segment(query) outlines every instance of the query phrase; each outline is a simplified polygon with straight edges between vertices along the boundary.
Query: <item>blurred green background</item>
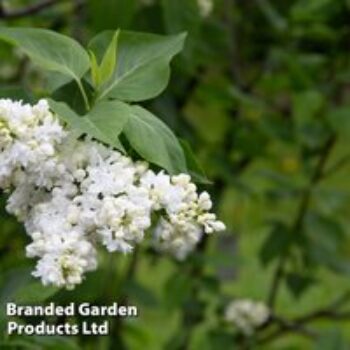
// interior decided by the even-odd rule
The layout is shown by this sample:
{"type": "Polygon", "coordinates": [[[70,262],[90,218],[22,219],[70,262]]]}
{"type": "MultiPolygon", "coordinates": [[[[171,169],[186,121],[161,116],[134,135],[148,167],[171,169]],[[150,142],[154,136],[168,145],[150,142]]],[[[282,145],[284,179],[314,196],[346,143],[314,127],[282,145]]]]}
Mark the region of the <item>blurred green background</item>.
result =
{"type": "MultiPolygon", "coordinates": [[[[318,332],[313,340],[297,331],[286,332],[264,344],[256,340],[242,341],[233,325],[225,324],[222,310],[235,297],[266,301],[271,293],[273,278],[282,256],[286,256],[274,311],[286,319],[306,315],[326,307],[350,290],[350,233],[349,229],[350,211],[350,0],[117,0],[53,1],[39,12],[31,7],[42,1],[1,0],[0,26],[27,26],[48,28],[74,37],[84,43],[101,30],[118,28],[165,34],[188,31],[186,49],[173,61],[170,85],[161,96],[145,105],[166,121],[178,135],[190,143],[213,184],[205,187],[213,197],[218,215],[227,224],[227,232],[207,237],[189,259],[180,263],[141,247],[134,257],[101,255],[99,271],[88,274],[83,284],[72,292],[43,287],[29,276],[34,262],[26,258],[24,249],[28,241],[23,228],[4,212],[5,194],[0,198],[0,303],[12,300],[25,304],[52,301],[62,304],[72,301],[108,304],[114,301],[126,301],[139,307],[140,317],[112,322],[110,337],[8,337],[2,331],[0,349],[129,349],[133,350],[182,349],[200,350],[243,349],[350,349],[350,318],[324,317],[309,325],[318,332]],[[29,6],[29,14],[20,13],[29,6]]],[[[0,49],[0,96],[16,98],[15,86],[26,88],[36,97],[45,95],[45,79],[19,50],[2,45],[0,49]]],[[[4,326],[7,320],[2,306],[0,322],[4,326]]],[[[51,322],[64,322],[61,318],[51,322]]]]}

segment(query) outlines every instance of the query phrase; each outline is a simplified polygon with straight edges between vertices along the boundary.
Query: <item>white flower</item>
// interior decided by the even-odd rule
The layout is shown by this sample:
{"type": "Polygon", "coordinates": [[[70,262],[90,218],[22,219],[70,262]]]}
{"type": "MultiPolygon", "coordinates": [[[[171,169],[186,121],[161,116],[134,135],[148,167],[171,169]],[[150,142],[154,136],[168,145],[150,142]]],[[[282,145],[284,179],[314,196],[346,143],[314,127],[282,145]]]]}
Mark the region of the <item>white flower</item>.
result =
{"type": "Polygon", "coordinates": [[[89,138],[78,140],[74,138],[74,133],[64,129],[56,117],[50,111],[46,101],[42,100],[34,106],[0,98],[0,188],[10,192],[6,208],[24,223],[26,230],[33,242],[27,246],[27,256],[39,259],[33,275],[40,278],[44,285],[52,284],[61,287],[71,288],[82,282],[86,272],[96,269],[97,263],[95,247],[100,243],[110,252],[131,253],[136,244],[141,242],[152,225],[152,217],[158,217],[153,234],[153,242],[157,249],[171,253],[178,259],[184,259],[194,249],[201,239],[203,234],[226,229],[224,224],[217,220],[215,214],[208,213],[212,206],[209,194],[205,192],[199,195],[189,175],[183,174],[171,177],[163,171],[156,173],[149,169],[149,164],[145,162],[135,161],[115,150],[89,138]]]}
{"type": "Polygon", "coordinates": [[[127,193],[116,198],[112,197],[104,197],[101,209],[97,215],[98,221],[98,225],[97,234],[100,236],[103,243],[110,252],[119,251],[126,253],[131,252],[134,244],[141,241],[144,236],[144,231],[148,229],[151,225],[151,202],[148,197],[148,193],[143,191],[142,189],[132,188],[127,193]]]}
{"type": "Polygon", "coordinates": [[[204,18],[209,16],[213,10],[214,5],[213,0],[197,0],[197,2],[199,9],[200,15],[204,18]]]}
{"type": "Polygon", "coordinates": [[[69,289],[74,288],[76,284],[81,284],[85,271],[91,271],[97,268],[96,253],[94,247],[84,236],[75,231],[58,234],[44,234],[37,231],[32,234],[33,241],[26,249],[28,257],[40,257],[32,276],[41,278],[44,285],[51,284],[60,287],[64,286],[69,289]]]}
{"type": "Polygon", "coordinates": [[[168,221],[164,218],[161,218],[158,223],[155,230],[154,237],[154,241],[155,247],[161,251],[168,251],[178,259],[181,260],[185,259],[190,252],[194,249],[202,237],[202,232],[201,228],[197,225],[191,222],[181,226],[175,224],[168,221]]]}
{"type": "Polygon", "coordinates": [[[17,184],[13,182],[13,175],[20,170],[25,171],[26,175],[30,174],[35,184],[39,186],[50,186],[50,180],[46,181],[45,179],[50,179],[55,168],[50,161],[55,156],[56,148],[62,141],[66,134],[56,118],[50,113],[47,101],[41,100],[35,107],[6,99],[0,99],[0,187],[7,187],[17,184]]]}
{"type": "Polygon", "coordinates": [[[265,323],[268,319],[270,315],[270,312],[268,308],[265,304],[261,302],[257,302],[247,299],[240,299],[232,302],[228,305],[225,311],[225,319],[229,322],[233,322],[241,331],[247,335],[253,334],[255,329],[265,323]]]}
{"type": "Polygon", "coordinates": [[[155,231],[154,238],[154,244],[156,248],[162,251],[168,251],[179,259],[184,259],[196,246],[202,237],[202,230],[206,233],[211,233],[215,231],[221,231],[225,229],[225,225],[221,222],[216,220],[216,215],[207,212],[213,207],[208,193],[204,192],[198,196],[196,187],[191,181],[190,175],[182,174],[172,177],[161,172],[157,174],[150,170],[141,177],[141,185],[147,189],[150,195],[150,198],[153,203],[153,210],[166,212],[161,217],[155,231]]]}

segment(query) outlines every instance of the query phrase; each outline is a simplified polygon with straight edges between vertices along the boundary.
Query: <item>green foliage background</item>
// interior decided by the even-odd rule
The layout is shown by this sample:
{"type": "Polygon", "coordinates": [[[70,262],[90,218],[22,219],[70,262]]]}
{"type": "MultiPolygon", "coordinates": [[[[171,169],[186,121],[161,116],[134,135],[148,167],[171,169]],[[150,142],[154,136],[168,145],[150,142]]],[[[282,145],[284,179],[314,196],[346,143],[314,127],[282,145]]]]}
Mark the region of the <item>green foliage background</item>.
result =
{"type": "MultiPolygon", "coordinates": [[[[3,306],[8,299],[24,303],[86,301],[100,305],[122,300],[139,306],[140,315],[137,319],[113,321],[110,337],[53,338],[35,337],[2,338],[0,348],[29,349],[189,349],[193,350],[240,349],[348,349],[350,345],[350,317],[340,320],[331,314],[309,325],[318,332],[312,340],[293,329],[264,344],[253,338],[248,343],[238,337],[234,326],[223,323],[223,308],[233,298],[248,298],[267,301],[276,289],[275,313],[286,319],[303,316],[327,307],[342,295],[345,309],[350,289],[350,233],[349,229],[350,189],[350,44],[350,2],[346,0],[215,0],[212,12],[204,17],[196,0],[89,0],[84,1],[61,1],[37,13],[10,19],[0,11],[0,25],[48,28],[71,36],[86,44],[91,37],[102,30],[119,28],[166,34],[188,31],[186,49],[173,61],[171,81],[166,91],[154,101],[143,103],[192,146],[212,184],[206,187],[214,198],[217,212],[228,228],[226,233],[208,237],[186,262],[180,263],[142,248],[132,257],[100,255],[100,270],[88,275],[84,283],[72,292],[45,288],[29,276],[34,263],[25,257],[24,248],[28,240],[22,227],[4,212],[5,197],[1,196],[0,227],[0,301],[3,306]],[[273,287],[273,278],[279,266],[283,266],[278,289],[273,287]]],[[[21,98],[14,86],[26,87],[36,98],[44,94],[46,79],[19,51],[1,43],[0,61],[1,97],[21,98]]],[[[34,1],[2,1],[8,13],[33,5],[34,1]]],[[[4,326],[6,318],[2,307],[0,322],[4,326]]]]}

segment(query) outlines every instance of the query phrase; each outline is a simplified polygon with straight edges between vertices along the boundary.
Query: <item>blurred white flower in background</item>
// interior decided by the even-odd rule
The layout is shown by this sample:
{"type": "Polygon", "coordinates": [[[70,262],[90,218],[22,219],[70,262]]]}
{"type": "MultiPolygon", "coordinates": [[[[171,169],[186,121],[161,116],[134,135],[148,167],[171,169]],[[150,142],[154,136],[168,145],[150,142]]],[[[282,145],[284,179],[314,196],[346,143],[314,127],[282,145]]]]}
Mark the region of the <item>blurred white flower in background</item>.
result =
{"type": "Polygon", "coordinates": [[[214,7],[214,4],[213,0],[197,0],[197,2],[200,14],[204,18],[209,16],[212,12],[214,7]]]}
{"type": "Polygon", "coordinates": [[[234,323],[237,328],[243,333],[247,335],[253,334],[255,329],[265,323],[268,319],[270,315],[269,309],[264,303],[251,300],[247,299],[239,299],[231,302],[226,308],[225,313],[225,317],[226,321],[234,323]]]}
{"type": "MultiPolygon", "coordinates": [[[[195,0],[197,1],[197,5],[199,12],[200,16],[204,18],[208,17],[212,12],[214,7],[214,0],[195,0]]],[[[141,0],[141,4],[145,6],[151,6],[155,4],[157,2],[154,0],[141,0]]],[[[196,2],[194,2],[194,5],[196,5],[196,2]]],[[[172,0],[170,1],[174,1],[176,0],[172,0]]]]}

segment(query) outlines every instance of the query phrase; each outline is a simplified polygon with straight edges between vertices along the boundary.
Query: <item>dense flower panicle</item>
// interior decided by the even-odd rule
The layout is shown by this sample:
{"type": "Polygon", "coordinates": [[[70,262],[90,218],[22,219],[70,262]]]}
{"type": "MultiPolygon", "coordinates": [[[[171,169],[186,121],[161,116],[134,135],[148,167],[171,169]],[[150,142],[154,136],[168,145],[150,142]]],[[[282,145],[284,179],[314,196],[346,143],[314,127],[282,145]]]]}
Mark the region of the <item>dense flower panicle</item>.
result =
{"type": "Polygon", "coordinates": [[[143,240],[147,230],[154,226],[152,242],[157,249],[168,252],[183,260],[196,246],[204,233],[225,230],[224,224],[216,219],[215,214],[209,213],[212,205],[209,195],[205,192],[198,194],[196,186],[186,174],[171,176],[163,172],[156,173],[149,169],[147,162],[136,162],[117,151],[91,139],[76,140],[73,134],[64,128],[50,111],[47,102],[43,100],[33,106],[7,100],[0,100],[0,188],[10,191],[6,209],[23,222],[32,242],[27,248],[27,256],[40,258],[33,275],[40,278],[44,285],[52,284],[61,287],[73,288],[82,281],[85,273],[97,268],[96,246],[99,242],[110,252],[118,251],[125,253],[131,253],[135,245],[143,240]],[[156,216],[156,222],[151,221],[156,216]]]}
{"type": "Polygon", "coordinates": [[[238,299],[240,300],[235,300],[228,305],[225,311],[225,319],[229,322],[233,322],[240,331],[247,335],[253,334],[255,329],[265,323],[268,319],[270,315],[270,312],[268,308],[265,304],[261,302],[257,302],[247,299],[238,299]]]}

